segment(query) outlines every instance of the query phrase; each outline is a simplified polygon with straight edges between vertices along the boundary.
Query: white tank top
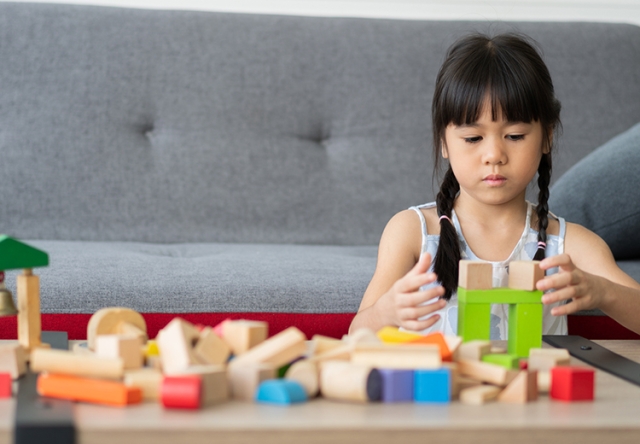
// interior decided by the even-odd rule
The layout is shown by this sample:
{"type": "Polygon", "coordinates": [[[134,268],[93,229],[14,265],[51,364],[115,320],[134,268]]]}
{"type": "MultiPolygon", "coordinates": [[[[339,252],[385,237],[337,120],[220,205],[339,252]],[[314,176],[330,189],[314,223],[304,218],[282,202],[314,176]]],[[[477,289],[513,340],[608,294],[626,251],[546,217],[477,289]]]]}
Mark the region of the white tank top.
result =
{"type": "MultiPolygon", "coordinates": [[[[532,260],[537,250],[538,232],[531,228],[530,222],[532,213],[533,204],[528,202],[527,214],[525,227],[521,237],[511,254],[505,261],[490,262],[493,266],[493,287],[508,287],[508,266],[511,261],[526,260],[532,260]]],[[[421,333],[440,331],[444,334],[451,335],[457,335],[458,305],[457,293],[453,293],[451,299],[444,308],[436,312],[440,315],[440,319],[431,327],[421,333]]],[[[508,335],[508,304],[493,304],[491,310],[491,340],[506,340],[508,335]]],[[[421,254],[430,253],[434,258],[438,247],[440,235],[431,235],[427,233],[427,224],[421,209],[432,208],[437,205],[433,202],[427,204],[411,207],[420,217],[422,228],[422,241],[421,254]]],[[[543,334],[554,335],[567,335],[567,321],[566,316],[553,316],[550,312],[552,307],[560,304],[544,305],[543,322],[543,334]]],[[[549,213],[559,221],[560,226],[559,235],[547,235],[546,257],[553,256],[564,252],[564,240],[566,229],[565,220],[549,213]]],[[[461,255],[463,259],[480,260],[470,249],[463,235],[456,213],[452,210],[452,220],[458,234],[461,244],[461,255]]],[[[547,271],[546,276],[555,273],[559,270],[555,268],[547,271]]],[[[420,288],[424,290],[438,284],[431,284],[420,288]]],[[[433,300],[427,303],[437,302],[433,300]]]]}

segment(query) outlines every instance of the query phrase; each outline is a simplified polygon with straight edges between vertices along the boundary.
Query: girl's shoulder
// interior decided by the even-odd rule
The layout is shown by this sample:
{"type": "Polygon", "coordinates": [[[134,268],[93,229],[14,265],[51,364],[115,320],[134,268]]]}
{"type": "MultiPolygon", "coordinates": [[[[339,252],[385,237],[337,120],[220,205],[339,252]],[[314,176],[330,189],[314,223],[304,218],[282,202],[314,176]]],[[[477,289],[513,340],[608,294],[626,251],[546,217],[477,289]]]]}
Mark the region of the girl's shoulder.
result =
{"type": "Polygon", "coordinates": [[[418,212],[422,214],[424,222],[426,223],[426,233],[430,235],[440,235],[440,228],[439,219],[435,202],[428,203],[412,207],[409,210],[413,212],[413,213],[418,212]]]}

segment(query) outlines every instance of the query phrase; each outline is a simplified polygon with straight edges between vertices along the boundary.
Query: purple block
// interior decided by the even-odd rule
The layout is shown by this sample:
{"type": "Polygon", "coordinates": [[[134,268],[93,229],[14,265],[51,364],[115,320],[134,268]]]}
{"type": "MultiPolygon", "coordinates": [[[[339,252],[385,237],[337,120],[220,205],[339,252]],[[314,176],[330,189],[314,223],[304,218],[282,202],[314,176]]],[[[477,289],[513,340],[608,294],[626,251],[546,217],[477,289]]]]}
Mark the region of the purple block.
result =
{"type": "Polygon", "coordinates": [[[413,402],[414,396],[414,370],[378,369],[382,377],[382,402],[413,402]]]}

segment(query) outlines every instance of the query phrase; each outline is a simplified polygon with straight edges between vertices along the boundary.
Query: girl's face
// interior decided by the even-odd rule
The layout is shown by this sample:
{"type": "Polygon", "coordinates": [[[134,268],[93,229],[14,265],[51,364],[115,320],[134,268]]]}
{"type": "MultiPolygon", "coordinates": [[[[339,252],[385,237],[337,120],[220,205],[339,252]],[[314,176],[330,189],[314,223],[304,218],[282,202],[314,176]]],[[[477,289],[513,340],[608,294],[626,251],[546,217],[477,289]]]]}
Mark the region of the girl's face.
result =
{"type": "Polygon", "coordinates": [[[499,112],[496,121],[492,121],[490,101],[486,100],[478,121],[468,125],[458,126],[450,123],[445,130],[445,138],[442,149],[442,156],[447,158],[460,185],[461,196],[465,194],[483,203],[497,205],[510,202],[514,199],[524,199],[527,186],[536,174],[542,155],[547,149],[543,141],[543,131],[539,120],[528,123],[506,121],[499,112]]]}

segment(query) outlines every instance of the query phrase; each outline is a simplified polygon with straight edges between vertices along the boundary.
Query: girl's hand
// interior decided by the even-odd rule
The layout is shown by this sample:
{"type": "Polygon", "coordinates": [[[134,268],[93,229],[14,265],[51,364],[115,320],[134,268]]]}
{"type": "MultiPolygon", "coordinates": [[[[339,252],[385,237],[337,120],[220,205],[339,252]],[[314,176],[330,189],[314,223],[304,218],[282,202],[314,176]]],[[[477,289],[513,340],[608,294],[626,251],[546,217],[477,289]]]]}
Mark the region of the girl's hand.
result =
{"type": "Polygon", "coordinates": [[[423,254],[413,268],[403,277],[396,281],[392,287],[378,301],[382,310],[390,317],[390,323],[409,330],[419,331],[430,327],[438,321],[440,316],[436,314],[424,320],[419,319],[447,306],[445,300],[434,300],[444,294],[443,286],[437,286],[420,292],[421,287],[436,281],[437,277],[434,273],[428,272],[431,262],[431,254],[423,254]]]}
{"type": "Polygon", "coordinates": [[[555,267],[560,267],[557,273],[539,280],[536,286],[538,290],[546,291],[554,289],[542,297],[542,302],[547,305],[562,301],[572,300],[568,304],[555,307],[551,310],[551,314],[555,316],[567,315],[582,310],[594,309],[602,305],[606,287],[606,281],[601,277],[584,272],[576,267],[567,253],[547,258],[541,261],[540,268],[545,271],[555,267]]]}

